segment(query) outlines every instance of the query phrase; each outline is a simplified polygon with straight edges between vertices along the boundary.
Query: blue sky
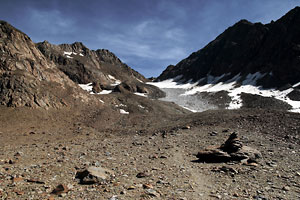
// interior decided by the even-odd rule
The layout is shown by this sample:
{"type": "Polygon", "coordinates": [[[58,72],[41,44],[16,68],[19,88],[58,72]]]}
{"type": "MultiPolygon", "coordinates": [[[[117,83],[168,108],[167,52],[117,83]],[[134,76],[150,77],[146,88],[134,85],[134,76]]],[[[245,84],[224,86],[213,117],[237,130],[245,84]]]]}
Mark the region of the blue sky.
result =
{"type": "Polygon", "coordinates": [[[199,50],[230,26],[242,19],[246,19],[252,22],[268,23],[272,20],[276,20],[296,6],[300,5],[300,0],[183,0],[0,0],[0,19],[7,21],[28,35],[35,42],[47,40],[53,44],[70,43],[81,40],[89,49],[107,49],[113,52],[124,62],[147,77],[157,76],[170,64],[176,64],[193,52],[199,50]]]}

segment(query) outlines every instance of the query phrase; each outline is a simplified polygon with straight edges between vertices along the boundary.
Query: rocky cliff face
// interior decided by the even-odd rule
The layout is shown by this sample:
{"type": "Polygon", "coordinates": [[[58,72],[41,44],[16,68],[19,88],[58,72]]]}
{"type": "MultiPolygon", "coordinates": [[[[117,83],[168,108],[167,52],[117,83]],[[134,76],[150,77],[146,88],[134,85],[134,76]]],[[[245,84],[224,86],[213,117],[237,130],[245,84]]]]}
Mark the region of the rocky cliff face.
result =
{"type": "Polygon", "coordinates": [[[213,41],[202,49],[193,53],[187,58],[178,63],[176,66],[170,66],[159,76],[157,80],[163,80],[182,75],[181,81],[186,81],[190,80],[197,81],[201,80],[199,84],[205,84],[209,82],[208,76],[218,77],[222,76],[218,81],[227,81],[238,75],[241,83],[248,74],[252,74],[259,72],[263,75],[256,83],[266,88],[273,87],[291,86],[300,81],[300,7],[296,7],[280,19],[275,22],[264,25],[260,23],[252,23],[245,20],[242,20],[226,30],[213,41]]]}
{"type": "Polygon", "coordinates": [[[53,45],[46,41],[35,44],[48,60],[54,62],[58,68],[77,84],[87,84],[92,83],[94,93],[98,93],[104,90],[113,90],[114,92],[125,93],[144,93],[154,98],[160,97],[164,95],[158,88],[145,84],[147,80],[144,76],[135,71],[124,63],[116,56],[111,52],[105,49],[91,50],[84,46],[81,42],[77,42],[70,44],[53,45]]]}
{"type": "Polygon", "coordinates": [[[78,87],[66,76],[59,70],[53,62],[49,62],[39,50],[27,35],[16,29],[6,22],[0,20],[0,104],[14,107],[19,106],[42,107],[46,108],[53,107],[60,107],[69,104],[75,99],[80,98],[87,99],[78,87]]]}
{"type": "Polygon", "coordinates": [[[140,74],[129,67],[125,64],[117,57],[111,52],[107,50],[103,49],[94,50],[90,50],[81,43],[77,42],[70,44],[53,45],[46,41],[36,44],[38,48],[45,56],[47,58],[57,64],[58,68],[62,71],[68,76],[75,82],[81,84],[86,84],[92,82],[99,82],[103,85],[113,84],[115,80],[112,77],[121,81],[132,80],[146,81],[145,77],[140,74]]]}

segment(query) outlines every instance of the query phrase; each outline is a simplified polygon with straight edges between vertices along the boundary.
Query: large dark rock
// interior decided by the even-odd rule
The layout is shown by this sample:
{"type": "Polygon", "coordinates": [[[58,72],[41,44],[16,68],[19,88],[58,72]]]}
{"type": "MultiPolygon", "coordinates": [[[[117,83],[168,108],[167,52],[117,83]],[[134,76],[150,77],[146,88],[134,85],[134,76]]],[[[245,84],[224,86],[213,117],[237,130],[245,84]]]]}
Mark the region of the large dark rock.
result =
{"type": "Polygon", "coordinates": [[[247,146],[244,146],[240,140],[237,133],[233,132],[229,137],[220,147],[213,147],[207,148],[197,153],[196,156],[199,160],[197,161],[202,162],[217,163],[222,162],[237,161],[256,162],[262,157],[261,153],[257,150],[247,146]]]}
{"type": "Polygon", "coordinates": [[[296,101],[300,101],[300,89],[295,89],[287,95],[290,99],[296,101]]]}
{"type": "Polygon", "coordinates": [[[156,80],[163,80],[182,75],[181,80],[186,81],[190,80],[197,81],[204,78],[201,84],[205,84],[208,82],[207,75],[216,76],[226,75],[218,81],[227,81],[239,74],[241,76],[240,83],[244,80],[248,74],[253,73],[260,72],[265,75],[256,82],[266,88],[274,87],[278,88],[284,85],[293,85],[300,81],[300,7],[296,7],[281,18],[275,22],[264,25],[260,23],[252,23],[246,20],[242,20],[226,30],[214,40],[202,49],[193,53],[188,57],[180,62],[175,66],[171,65],[167,67],[165,71],[156,80]]]}

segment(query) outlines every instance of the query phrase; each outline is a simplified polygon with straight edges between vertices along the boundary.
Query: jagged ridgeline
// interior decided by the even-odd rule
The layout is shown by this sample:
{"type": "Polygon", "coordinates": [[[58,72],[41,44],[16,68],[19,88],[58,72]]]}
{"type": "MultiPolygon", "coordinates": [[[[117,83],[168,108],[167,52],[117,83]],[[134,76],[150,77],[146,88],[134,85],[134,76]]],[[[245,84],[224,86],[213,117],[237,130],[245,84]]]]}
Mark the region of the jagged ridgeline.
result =
{"type": "Polygon", "coordinates": [[[209,77],[221,77],[218,82],[225,82],[232,79],[237,76],[239,77],[239,83],[246,79],[247,75],[257,73],[263,74],[257,82],[260,85],[266,88],[271,88],[290,87],[300,81],[300,7],[296,7],[278,20],[265,25],[261,23],[252,23],[246,20],[242,20],[226,30],[214,40],[202,49],[193,53],[188,57],[180,62],[175,66],[171,65],[157,78],[161,81],[181,75],[181,81],[187,81],[191,80],[195,82],[201,80],[198,85],[206,85],[209,81],[209,77]]]}

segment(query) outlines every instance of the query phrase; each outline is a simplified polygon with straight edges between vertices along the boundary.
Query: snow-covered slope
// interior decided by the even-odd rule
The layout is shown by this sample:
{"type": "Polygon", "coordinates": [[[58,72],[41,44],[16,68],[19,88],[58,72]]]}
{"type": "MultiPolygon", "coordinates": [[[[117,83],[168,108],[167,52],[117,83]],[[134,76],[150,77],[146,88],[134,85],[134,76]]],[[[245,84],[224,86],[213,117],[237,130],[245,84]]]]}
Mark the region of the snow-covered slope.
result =
{"type": "Polygon", "coordinates": [[[273,89],[264,89],[257,84],[257,79],[258,80],[265,76],[265,74],[258,72],[252,74],[248,74],[246,78],[241,81],[239,81],[243,78],[239,75],[237,75],[231,79],[225,82],[219,82],[226,74],[216,77],[208,75],[202,79],[207,79],[207,84],[198,85],[204,80],[200,79],[199,81],[195,82],[187,81],[189,82],[182,81],[182,76],[178,76],[173,79],[169,79],[164,81],[158,82],[152,82],[147,84],[155,85],[160,88],[166,92],[166,98],[161,100],[172,101],[190,110],[198,112],[210,109],[218,108],[201,98],[201,94],[206,93],[216,93],[221,91],[225,91],[231,99],[229,103],[226,105],[226,109],[240,109],[243,105],[243,101],[240,94],[244,93],[258,95],[265,97],[275,98],[276,99],[285,102],[291,106],[290,111],[295,112],[300,112],[300,101],[291,100],[288,96],[292,91],[297,90],[294,88],[299,87],[300,83],[295,84],[291,88],[283,90],[273,89]]]}

